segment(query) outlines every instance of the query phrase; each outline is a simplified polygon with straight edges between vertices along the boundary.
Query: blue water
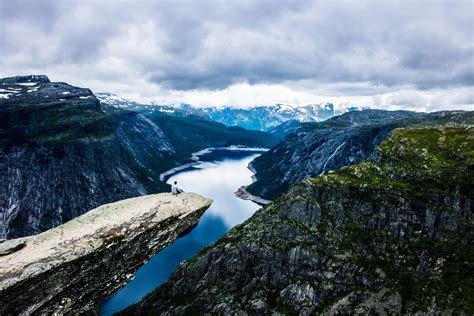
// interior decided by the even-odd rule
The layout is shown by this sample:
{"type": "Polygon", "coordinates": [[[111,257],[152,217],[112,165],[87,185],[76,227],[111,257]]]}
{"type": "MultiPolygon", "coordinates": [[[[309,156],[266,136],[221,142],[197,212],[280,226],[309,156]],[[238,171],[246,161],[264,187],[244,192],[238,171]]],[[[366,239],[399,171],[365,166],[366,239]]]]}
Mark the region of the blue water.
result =
{"type": "Polygon", "coordinates": [[[234,226],[241,223],[251,216],[259,208],[257,204],[237,198],[233,193],[241,186],[251,183],[251,173],[247,168],[248,163],[260,154],[259,152],[241,151],[215,150],[209,154],[201,157],[201,164],[173,175],[168,179],[168,183],[178,181],[178,186],[185,191],[195,192],[214,200],[213,204],[205,213],[196,228],[161,251],[137,271],[136,276],[121,290],[100,305],[100,315],[109,315],[137,302],[164,282],[177,267],[181,261],[191,258],[204,247],[218,239],[234,226]]]}

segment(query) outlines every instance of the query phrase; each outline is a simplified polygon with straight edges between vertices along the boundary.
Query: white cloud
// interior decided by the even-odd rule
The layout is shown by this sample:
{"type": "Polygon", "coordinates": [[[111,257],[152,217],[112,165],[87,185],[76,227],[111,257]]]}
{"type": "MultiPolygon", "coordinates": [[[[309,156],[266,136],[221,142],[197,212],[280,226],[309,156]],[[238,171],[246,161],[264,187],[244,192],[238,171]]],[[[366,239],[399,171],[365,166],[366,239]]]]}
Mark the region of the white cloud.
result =
{"type": "Polygon", "coordinates": [[[153,100],[165,103],[185,102],[202,105],[219,105],[228,104],[244,106],[282,102],[292,103],[329,102],[389,108],[428,110],[463,108],[472,109],[474,98],[471,91],[474,84],[474,2],[470,1],[343,1],[222,1],[216,0],[198,1],[108,1],[0,0],[0,77],[22,74],[48,74],[53,81],[63,81],[90,88],[95,91],[107,91],[145,102],[153,100]]]}

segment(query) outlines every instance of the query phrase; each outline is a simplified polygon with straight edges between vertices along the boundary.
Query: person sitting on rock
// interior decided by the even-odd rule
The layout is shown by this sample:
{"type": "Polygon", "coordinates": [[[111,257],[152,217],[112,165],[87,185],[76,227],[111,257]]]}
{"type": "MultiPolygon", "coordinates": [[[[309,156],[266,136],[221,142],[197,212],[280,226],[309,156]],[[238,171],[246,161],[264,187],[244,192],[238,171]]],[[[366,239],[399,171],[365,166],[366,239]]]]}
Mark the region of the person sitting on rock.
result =
{"type": "Polygon", "coordinates": [[[173,185],[172,183],[171,189],[171,193],[174,195],[176,195],[183,192],[184,191],[177,186],[177,181],[175,181],[173,185]]]}

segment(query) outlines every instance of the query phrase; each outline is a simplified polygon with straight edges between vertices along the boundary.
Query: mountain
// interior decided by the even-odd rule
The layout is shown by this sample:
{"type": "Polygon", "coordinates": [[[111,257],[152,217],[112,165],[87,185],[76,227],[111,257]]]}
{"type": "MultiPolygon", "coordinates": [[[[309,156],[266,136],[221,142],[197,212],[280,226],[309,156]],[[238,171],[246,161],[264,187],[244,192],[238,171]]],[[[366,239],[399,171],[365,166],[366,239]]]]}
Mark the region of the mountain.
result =
{"type": "Polygon", "coordinates": [[[273,128],[271,128],[268,132],[272,135],[280,139],[284,139],[287,135],[295,129],[301,126],[302,124],[300,121],[296,120],[290,120],[282,123],[273,128]]]}
{"type": "Polygon", "coordinates": [[[149,120],[159,126],[164,132],[166,136],[180,155],[188,158],[191,154],[204,148],[215,147],[225,147],[233,145],[244,145],[250,147],[257,147],[268,148],[272,147],[278,143],[279,138],[269,133],[241,128],[234,126],[228,127],[221,123],[212,120],[200,109],[187,104],[182,104],[178,106],[150,105],[139,104],[133,101],[110,94],[100,93],[99,97],[103,110],[107,113],[120,113],[123,109],[136,111],[140,113],[149,120]]]}
{"type": "Polygon", "coordinates": [[[349,112],[320,123],[305,123],[287,136],[284,140],[267,152],[258,157],[251,163],[256,172],[256,181],[247,187],[247,191],[254,195],[272,200],[279,196],[286,191],[294,184],[308,177],[314,177],[363,160],[370,156],[376,146],[382,142],[394,128],[406,126],[421,126],[453,124],[462,124],[466,121],[472,122],[473,114],[461,112],[419,113],[404,111],[363,110],[364,111],[349,112]]]}
{"type": "Polygon", "coordinates": [[[379,145],[369,160],[319,177],[302,181],[273,203],[258,211],[245,223],[234,228],[217,242],[204,249],[195,257],[181,264],[165,283],[139,303],[125,310],[121,315],[196,314],[269,314],[302,315],[319,314],[338,315],[361,314],[467,314],[473,310],[474,237],[473,205],[474,185],[474,130],[472,124],[468,127],[403,128],[394,130],[386,140],[379,145]]]}
{"type": "Polygon", "coordinates": [[[282,123],[291,120],[296,120],[302,122],[309,122],[322,121],[330,118],[337,114],[332,103],[326,103],[324,104],[312,104],[301,106],[282,104],[277,104],[273,106],[262,106],[246,108],[245,109],[230,107],[212,107],[203,109],[211,119],[223,123],[228,126],[239,126],[247,129],[254,130],[268,131],[273,128],[282,123]]]}
{"type": "Polygon", "coordinates": [[[99,100],[101,104],[117,108],[129,110],[142,113],[151,113],[160,112],[183,116],[187,116],[191,115],[201,117],[205,119],[210,119],[208,115],[200,108],[194,107],[188,104],[170,105],[144,104],[133,101],[132,100],[120,97],[114,94],[101,92],[95,94],[99,100]]]}
{"type": "Polygon", "coordinates": [[[167,189],[167,185],[159,181],[159,173],[178,163],[175,150],[161,130],[142,115],[137,113],[111,117],[101,111],[99,102],[89,89],[74,87],[65,83],[51,82],[44,76],[23,76],[0,79],[0,88],[4,97],[0,101],[0,179],[3,184],[0,193],[0,238],[12,238],[34,234],[63,223],[99,205],[126,198],[167,189]],[[159,165],[157,172],[147,172],[155,164],[159,165]]]}
{"type": "Polygon", "coordinates": [[[231,128],[215,122],[181,112],[164,114],[175,124],[164,124],[168,136],[157,123],[161,121],[150,111],[139,112],[102,104],[89,89],[75,87],[62,82],[52,82],[45,76],[20,76],[0,79],[0,180],[3,184],[0,189],[0,239],[21,237],[38,233],[66,222],[100,205],[135,196],[166,191],[170,188],[166,183],[160,181],[160,173],[189,161],[190,153],[208,147],[239,145],[271,147],[278,141],[273,137],[260,132],[231,128]]]}
{"type": "Polygon", "coordinates": [[[151,122],[159,126],[181,157],[189,158],[191,154],[205,148],[214,147],[225,147],[235,145],[243,145],[249,147],[271,148],[279,142],[279,138],[265,132],[250,130],[234,126],[229,127],[221,123],[212,120],[200,109],[195,108],[189,105],[183,104],[178,107],[155,105],[142,105],[129,100],[113,96],[113,98],[103,98],[104,94],[101,94],[102,99],[101,104],[105,112],[110,114],[123,112],[124,109],[138,112],[151,122]]]}
{"type": "Polygon", "coordinates": [[[159,125],[175,148],[180,152],[185,153],[188,157],[192,153],[208,147],[225,147],[238,144],[250,147],[271,148],[279,142],[279,139],[271,134],[259,131],[249,130],[239,127],[228,127],[223,124],[197,116],[182,116],[169,113],[156,111],[146,115],[150,120],[159,125]]]}
{"type": "Polygon", "coordinates": [[[317,176],[330,170],[334,170],[345,165],[349,165],[367,158],[378,144],[395,128],[399,126],[396,122],[412,116],[416,116],[416,113],[403,111],[392,112],[377,110],[367,110],[363,111],[351,112],[330,119],[320,123],[306,123],[289,135],[279,144],[253,161],[252,166],[256,171],[256,181],[246,188],[250,193],[268,199],[273,199],[285,192],[294,184],[305,178],[317,176]]]}

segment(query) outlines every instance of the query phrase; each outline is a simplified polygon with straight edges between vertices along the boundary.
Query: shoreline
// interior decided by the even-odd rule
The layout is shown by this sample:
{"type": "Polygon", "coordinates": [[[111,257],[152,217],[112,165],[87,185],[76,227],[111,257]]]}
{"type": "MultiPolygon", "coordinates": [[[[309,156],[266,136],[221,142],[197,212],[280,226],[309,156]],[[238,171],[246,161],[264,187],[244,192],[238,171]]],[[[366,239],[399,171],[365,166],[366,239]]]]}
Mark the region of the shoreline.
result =
{"type": "MultiPolygon", "coordinates": [[[[250,184],[249,185],[245,185],[240,187],[234,194],[238,197],[244,200],[248,200],[253,202],[259,205],[264,206],[272,202],[272,201],[264,199],[258,196],[253,195],[246,190],[246,189],[250,184]]],[[[253,174],[251,177],[252,181],[252,185],[257,179],[255,175],[256,171],[253,167],[251,162],[250,162],[247,167],[253,174]]]]}
{"type": "MultiPolygon", "coordinates": [[[[161,173],[159,179],[163,182],[172,175],[178,172],[192,167],[197,165],[201,163],[199,156],[207,154],[215,150],[243,151],[260,151],[264,152],[269,150],[268,148],[256,147],[248,147],[232,146],[227,147],[212,147],[206,148],[196,152],[192,153],[190,159],[193,161],[183,165],[181,165],[173,168],[161,173]]],[[[252,180],[255,178],[252,176],[252,180]]]]}

